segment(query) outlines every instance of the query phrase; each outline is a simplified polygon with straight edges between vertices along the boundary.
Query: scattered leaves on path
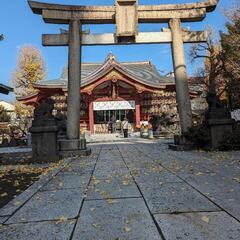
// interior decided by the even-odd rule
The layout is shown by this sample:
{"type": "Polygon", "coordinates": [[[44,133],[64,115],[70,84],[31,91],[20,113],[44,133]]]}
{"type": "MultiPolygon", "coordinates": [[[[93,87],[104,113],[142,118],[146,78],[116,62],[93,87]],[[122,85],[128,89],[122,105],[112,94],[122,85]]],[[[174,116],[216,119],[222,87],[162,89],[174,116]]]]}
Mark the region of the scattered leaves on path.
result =
{"type": "Polygon", "coordinates": [[[63,216],[61,217],[60,217],[56,223],[57,224],[61,223],[62,222],[67,221],[67,218],[63,216]]]}

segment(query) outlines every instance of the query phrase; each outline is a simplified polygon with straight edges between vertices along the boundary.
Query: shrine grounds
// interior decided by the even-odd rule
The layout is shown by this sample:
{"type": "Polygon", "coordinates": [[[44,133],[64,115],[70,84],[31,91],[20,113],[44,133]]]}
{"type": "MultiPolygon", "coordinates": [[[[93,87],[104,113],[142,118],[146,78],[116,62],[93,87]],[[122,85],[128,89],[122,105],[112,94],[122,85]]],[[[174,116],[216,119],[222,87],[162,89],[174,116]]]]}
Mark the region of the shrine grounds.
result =
{"type": "Polygon", "coordinates": [[[92,150],[91,156],[87,157],[65,159],[50,167],[48,171],[44,171],[26,190],[0,209],[0,240],[31,239],[65,240],[70,239],[93,240],[104,240],[149,239],[153,240],[158,239],[177,240],[181,239],[217,240],[240,239],[240,152],[206,152],[200,151],[176,152],[168,149],[169,140],[164,139],[152,141],[135,138],[131,138],[125,141],[121,139],[103,143],[93,143],[89,144],[92,150]]]}

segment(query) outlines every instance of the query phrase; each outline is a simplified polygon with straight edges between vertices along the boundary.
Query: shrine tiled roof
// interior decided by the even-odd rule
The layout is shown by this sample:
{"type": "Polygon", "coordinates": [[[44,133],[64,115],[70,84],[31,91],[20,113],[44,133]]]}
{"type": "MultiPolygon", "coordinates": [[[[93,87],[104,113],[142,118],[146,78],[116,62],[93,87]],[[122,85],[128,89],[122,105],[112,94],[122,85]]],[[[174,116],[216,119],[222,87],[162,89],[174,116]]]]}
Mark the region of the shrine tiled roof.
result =
{"type": "MultiPolygon", "coordinates": [[[[117,62],[115,56],[110,53],[103,64],[99,63],[83,63],[81,69],[81,86],[84,87],[95,81],[99,79],[105,75],[113,69],[115,69],[120,72],[126,75],[130,78],[138,82],[148,86],[156,88],[160,88],[164,85],[174,85],[174,78],[169,77],[161,76],[155,66],[150,61],[142,62],[117,62]]],[[[41,81],[36,83],[35,86],[38,87],[54,88],[58,87],[67,88],[68,77],[68,73],[67,66],[65,66],[59,79],[41,81]]]]}

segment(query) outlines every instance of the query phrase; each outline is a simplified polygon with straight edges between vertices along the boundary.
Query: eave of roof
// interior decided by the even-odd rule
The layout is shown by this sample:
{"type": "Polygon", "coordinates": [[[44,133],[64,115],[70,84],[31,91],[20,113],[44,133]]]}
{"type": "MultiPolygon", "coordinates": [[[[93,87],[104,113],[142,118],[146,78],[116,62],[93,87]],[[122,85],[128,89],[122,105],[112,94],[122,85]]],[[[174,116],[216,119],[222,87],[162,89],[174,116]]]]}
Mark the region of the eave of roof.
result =
{"type": "Polygon", "coordinates": [[[12,88],[0,83],[0,92],[4,94],[9,94],[9,92],[13,92],[13,88],[12,88]]]}
{"type": "Polygon", "coordinates": [[[16,99],[19,101],[21,101],[33,98],[33,97],[38,96],[38,92],[35,92],[37,93],[33,93],[25,96],[16,96],[16,99]]]}

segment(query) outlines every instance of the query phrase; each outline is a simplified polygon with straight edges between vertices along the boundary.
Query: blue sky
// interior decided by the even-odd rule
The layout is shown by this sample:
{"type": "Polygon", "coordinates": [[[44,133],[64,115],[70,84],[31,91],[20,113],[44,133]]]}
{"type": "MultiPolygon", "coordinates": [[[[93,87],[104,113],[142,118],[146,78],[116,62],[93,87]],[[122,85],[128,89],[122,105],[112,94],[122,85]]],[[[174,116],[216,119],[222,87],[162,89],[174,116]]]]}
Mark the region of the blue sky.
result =
{"type": "MultiPolygon", "coordinates": [[[[51,79],[58,78],[63,67],[67,62],[67,47],[42,47],[41,42],[41,34],[46,33],[58,33],[60,28],[68,28],[64,25],[45,24],[40,15],[33,14],[27,3],[27,0],[1,0],[0,17],[0,33],[4,34],[5,38],[0,44],[0,82],[8,85],[12,72],[16,65],[16,57],[18,49],[25,44],[29,44],[37,46],[41,51],[46,62],[48,74],[46,78],[51,79]]],[[[130,46],[109,46],[87,47],[83,48],[82,56],[84,62],[103,62],[108,53],[112,51],[116,56],[119,61],[136,61],[151,60],[161,72],[166,73],[172,70],[172,62],[170,45],[132,45],[130,46]]],[[[215,12],[209,13],[207,17],[203,22],[197,23],[192,23],[184,24],[184,26],[190,26],[191,30],[203,30],[208,25],[214,26],[216,32],[224,29],[225,19],[222,13],[223,9],[231,6],[231,0],[221,0],[215,12]]],[[[42,0],[42,2],[83,5],[113,5],[116,0],[42,0]]],[[[84,29],[90,29],[92,33],[114,32],[116,26],[112,25],[85,25],[84,29]]],[[[154,4],[181,3],[198,2],[194,0],[139,0],[139,4],[154,4]]],[[[163,27],[167,26],[163,24],[144,24],[139,27],[140,31],[158,31],[163,27]]],[[[188,74],[191,75],[195,72],[196,66],[191,64],[187,55],[189,46],[185,44],[186,59],[188,74]]],[[[15,98],[12,94],[8,96],[0,96],[0,99],[11,100],[15,98]]]]}

